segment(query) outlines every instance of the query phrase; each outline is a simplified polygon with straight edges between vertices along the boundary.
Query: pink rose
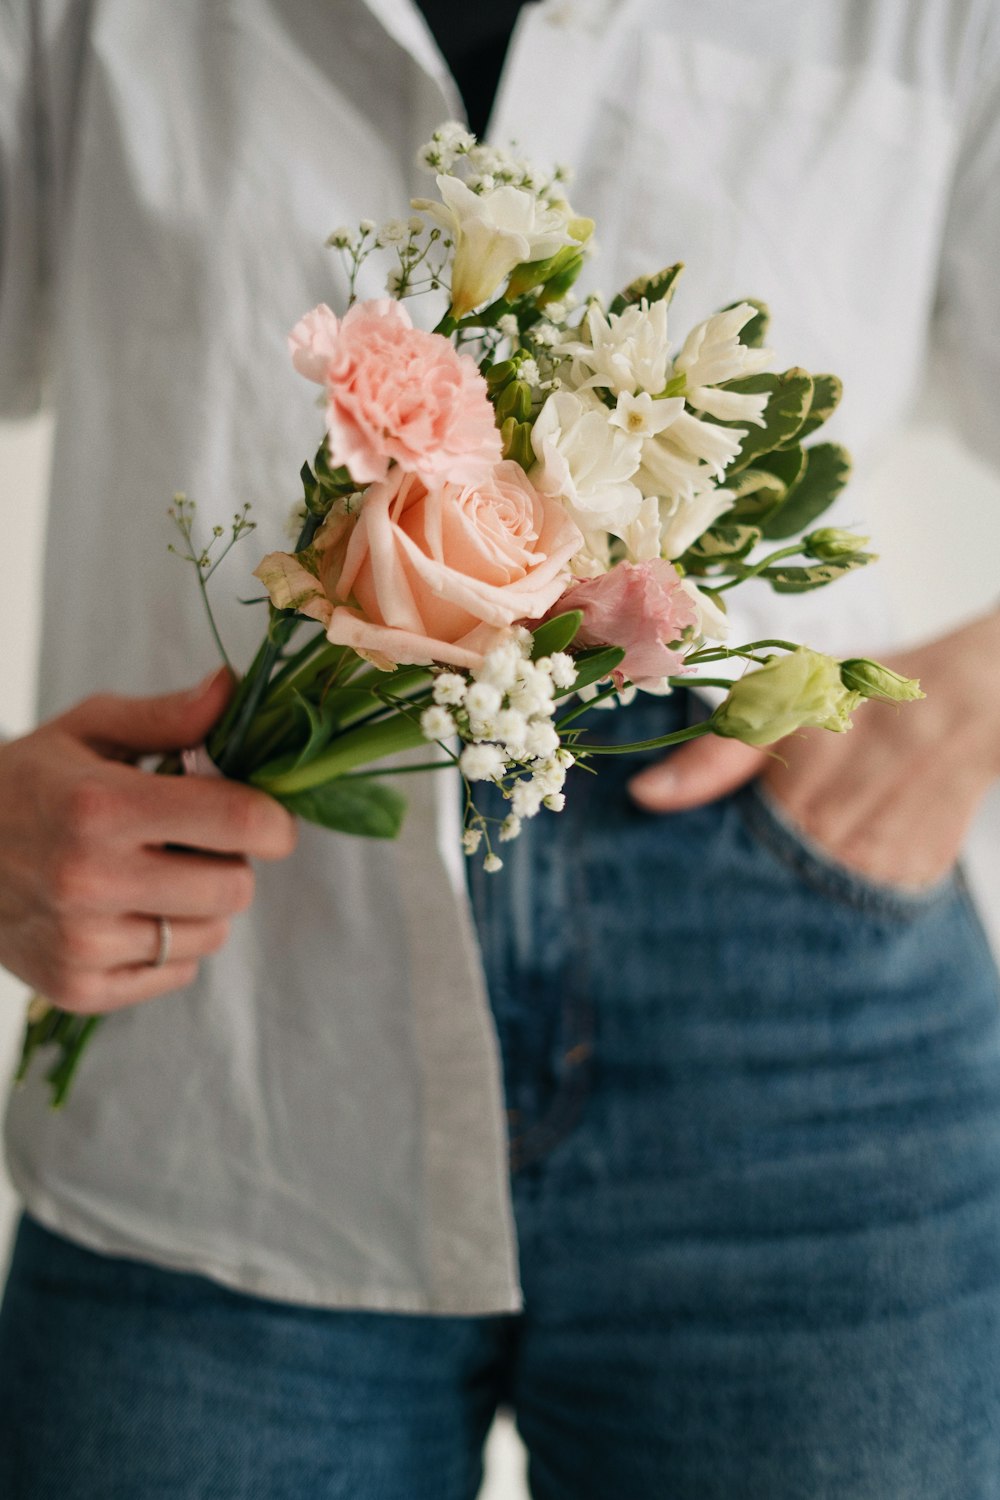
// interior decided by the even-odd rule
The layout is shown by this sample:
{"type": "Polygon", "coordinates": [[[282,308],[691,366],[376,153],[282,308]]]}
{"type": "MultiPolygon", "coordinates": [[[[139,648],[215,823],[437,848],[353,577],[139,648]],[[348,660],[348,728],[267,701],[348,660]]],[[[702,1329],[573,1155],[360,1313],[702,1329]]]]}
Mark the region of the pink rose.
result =
{"type": "Polygon", "coordinates": [[[305,316],[292,331],[289,342],[295,369],[327,390],[328,449],[334,465],[345,465],[358,485],[384,480],[391,460],[431,485],[442,482],[474,483],[501,459],[502,444],[484,381],[471,357],[459,354],[444,336],[415,329],[404,306],[388,298],[355,304],[341,320],[323,303],[305,316]]]}
{"type": "Polygon", "coordinates": [[[398,469],[366,492],[360,510],[347,522],[327,523],[315,541],[317,572],[308,571],[290,554],[270,554],[257,570],[277,607],[298,609],[325,623],[330,641],[349,646],[381,665],[439,662],[474,668],[516,621],[540,619],[565,589],[569,560],[584,539],[560,502],[537,493],[518,464],[505,460],[479,485],[446,484],[431,489],[417,476],[398,469]]]}
{"type": "Polygon", "coordinates": [[[577,609],[583,611],[583,622],[573,644],[584,646],[612,645],[625,648],[626,655],[612,676],[620,688],[627,679],[639,687],[656,686],[663,677],[683,671],[683,654],[668,647],[698,620],[696,604],[684,588],[675,567],[668,561],[656,559],[640,563],[620,562],[601,577],[576,583],[559,599],[551,614],[577,609]]]}

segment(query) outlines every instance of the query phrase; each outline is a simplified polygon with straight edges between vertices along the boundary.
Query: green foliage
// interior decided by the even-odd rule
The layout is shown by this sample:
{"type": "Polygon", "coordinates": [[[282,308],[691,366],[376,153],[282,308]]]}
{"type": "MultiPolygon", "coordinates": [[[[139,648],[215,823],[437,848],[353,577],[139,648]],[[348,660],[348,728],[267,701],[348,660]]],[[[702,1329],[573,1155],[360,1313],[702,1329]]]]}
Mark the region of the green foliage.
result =
{"type": "Polygon", "coordinates": [[[842,394],[842,383],[837,376],[829,374],[814,374],[813,378],[813,393],[808,414],[794,440],[800,442],[817,430],[833,413],[839,404],[842,394]]]}
{"type": "Polygon", "coordinates": [[[677,280],[684,268],[684,262],[679,262],[651,276],[641,276],[632,281],[614,299],[608,308],[611,314],[619,315],[628,307],[644,300],[650,304],[661,300],[667,302],[671,301],[677,280]]]}
{"type": "Polygon", "coordinates": [[[805,566],[776,564],[763,570],[761,576],[767,579],[777,593],[801,593],[827,585],[850,572],[875,560],[874,554],[860,552],[836,562],[818,563],[805,566]]]}
{"type": "Polygon", "coordinates": [[[574,657],[578,675],[574,686],[570,691],[575,692],[609,676],[614,669],[618,667],[626,654],[624,648],[614,647],[595,647],[581,652],[574,657]]]}
{"type": "Polygon", "coordinates": [[[720,522],[708,529],[688,550],[683,559],[684,565],[694,572],[700,571],[699,565],[722,561],[731,562],[745,557],[761,539],[760,527],[744,524],[728,524],[720,522]]]}
{"type": "Polygon", "coordinates": [[[771,460],[785,459],[798,452],[803,454],[805,463],[801,476],[789,489],[786,497],[764,524],[764,537],[769,540],[777,540],[795,536],[809,528],[830,506],[845,486],[851,473],[851,460],[845,449],[834,443],[821,443],[804,450],[791,449],[781,454],[768,455],[771,460]]]}
{"type": "Polygon", "coordinates": [[[565,651],[575,638],[583,619],[583,612],[579,610],[571,610],[549,620],[535,629],[533,636],[532,660],[537,660],[542,657],[565,651]]]}
{"type": "Polygon", "coordinates": [[[726,478],[726,487],[734,491],[736,498],[732,506],[720,519],[725,523],[742,523],[760,526],[784,499],[787,492],[785,484],[776,476],[760,468],[748,468],[735,475],[726,478]]]}
{"type": "MultiPolygon", "coordinates": [[[[734,474],[748,467],[762,455],[767,454],[796,436],[809,410],[813,388],[812,378],[805,370],[794,367],[781,373],[763,372],[724,383],[719,389],[746,394],[767,394],[769,398],[764,414],[764,427],[751,426],[742,442],[740,451],[728,472],[734,474]]],[[[747,426],[738,422],[728,422],[721,424],[730,427],[747,426]]]]}
{"type": "Polygon", "coordinates": [[[349,834],[375,838],[390,839],[398,837],[407,807],[406,799],[400,792],[380,778],[349,775],[295,793],[279,795],[277,799],[293,814],[315,824],[349,834]]]}

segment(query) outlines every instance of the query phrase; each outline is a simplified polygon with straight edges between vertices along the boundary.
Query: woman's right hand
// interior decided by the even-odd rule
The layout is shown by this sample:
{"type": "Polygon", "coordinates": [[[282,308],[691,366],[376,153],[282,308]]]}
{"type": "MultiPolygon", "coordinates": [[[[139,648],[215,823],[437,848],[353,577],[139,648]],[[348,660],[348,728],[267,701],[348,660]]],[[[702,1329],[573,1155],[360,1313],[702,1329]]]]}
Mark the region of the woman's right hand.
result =
{"type": "Polygon", "coordinates": [[[0,964],[63,1009],[87,1014],[108,1011],[187,986],[195,978],[200,960],[225,944],[232,916],[250,906],[255,886],[250,858],[283,859],[296,845],[296,821],[274,800],[253,788],[220,778],[153,776],[129,763],[141,755],[187,748],[201,742],[221,715],[231,692],[231,678],[222,670],[191,691],[141,699],[104,694],[90,698],[27,735],[0,746],[0,964]],[[170,920],[170,957],[159,966],[161,917],[170,920]]]}

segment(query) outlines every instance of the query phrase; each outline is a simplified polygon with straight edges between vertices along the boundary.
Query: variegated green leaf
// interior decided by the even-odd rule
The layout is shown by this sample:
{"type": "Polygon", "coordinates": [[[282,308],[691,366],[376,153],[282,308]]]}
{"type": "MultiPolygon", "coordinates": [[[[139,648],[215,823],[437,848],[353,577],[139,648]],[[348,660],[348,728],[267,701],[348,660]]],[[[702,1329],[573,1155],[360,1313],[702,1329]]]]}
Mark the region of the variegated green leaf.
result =
{"type": "Polygon", "coordinates": [[[839,404],[842,394],[842,383],[837,376],[830,374],[815,374],[813,378],[814,387],[809,411],[795,439],[796,442],[800,442],[817,430],[833,413],[839,404]]]}
{"type": "Polygon", "coordinates": [[[788,566],[777,564],[762,573],[777,593],[799,593],[822,587],[855,570],[875,560],[875,554],[857,553],[838,562],[816,563],[805,566],[788,566]]]}
{"type": "Polygon", "coordinates": [[[684,267],[683,262],[679,262],[651,276],[640,276],[623,289],[610,304],[609,313],[620,314],[629,306],[637,303],[644,299],[650,304],[657,301],[669,302],[672,297],[676,282],[684,267]]]}
{"type": "MultiPolygon", "coordinates": [[[[768,453],[797,434],[808,411],[812,393],[812,380],[808,372],[798,367],[779,373],[765,372],[724,383],[720,388],[741,393],[768,393],[769,399],[764,414],[764,427],[751,426],[742,442],[740,451],[728,472],[735,473],[747,467],[763,454],[768,453]]],[[[740,427],[738,421],[722,425],[740,427]]]]}
{"type": "Polygon", "coordinates": [[[848,452],[837,444],[821,443],[804,450],[806,465],[802,476],[764,526],[764,536],[769,540],[778,540],[797,535],[811,527],[833,502],[847,483],[851,472],[851,461],[848,452]]]}
{"type": "Polygon", "coordinates": [[[708,529],[688,550],[685,559],[708,562],[737,559],[746,556],[761,539],[761,531],[757,526],[740,524],[717,524],[708,529]]]}

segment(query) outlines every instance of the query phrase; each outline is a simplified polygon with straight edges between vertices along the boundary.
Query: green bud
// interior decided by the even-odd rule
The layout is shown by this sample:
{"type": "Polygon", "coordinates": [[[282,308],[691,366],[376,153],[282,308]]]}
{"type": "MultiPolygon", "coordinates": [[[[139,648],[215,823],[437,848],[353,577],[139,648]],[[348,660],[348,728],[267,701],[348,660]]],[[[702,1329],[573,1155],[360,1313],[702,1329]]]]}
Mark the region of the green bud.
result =
{"type": "Polygon", "coordinates": [[[511,415],[502,424],[500,430],[503,443],[503,458],[515,460],[524,470],[528,470],[535,462],[535,456],[531,443],[531,424],[519,421],[511,415]]]}
{"type": "Polygon", "coordinates": [[[861,693],[847,689],[842,681],[840,663],[830,657],[800,646],[796,651],[776,659],[738,680],[710,720],[713,732],[757,746],[769,745],[802,728],[818,727],[842,733],[851,727],[850,715],[861,699],[861,693]]]}
{"type": "Polygon", "coordinates": [[[532,408],[531,389],[523,380],[513,380],[503,388],[495,404],[497,420],[502,427],[509,418],[513,418],[520,422],[524,422],[530,417],[532,408]]]}
{"type": "Polygon", "coordinates": [[[519,362],[511,359],[506,359],[491,366],[485,373],[485,377],[491,396],[495,394],[500,390],[516,375],[519,362]]]}
{"type": "Polygon", "coordinates": [[[803,539],[803,552],[807,556],[824,561],[836,561],[862,551],[869,541],[869,537],[855,534],[843,529],[832,527],[825,527],[812,532],[803,539]]]}
{"type": "Polygon", "coordinates": [[[887,702],[902,702],[918,700],[925,697],[917,679],[909,679],[870,659],[850,659],[841,662],[841,680],[846,688],[865,697],[887,702]]]}
{"type": "Polygon", "coordinates": [[[561,252],[555,259],[558,263],[565,256],[565,262],[554,270],[553,274],[546,278],[537,296],[538,305],[543,306],[550,302],[561,300],[571,288],[577,279],[584,265],[584,255],[578,250],[567,249],[561,252]]]}
{"type": "Polygon", "coordinates": [[[553,300],[566,292],[576,279],[583,264],[583,257],[577,244],[563,247],[553,255],[536,261],[520,263],[512,272],[504,295],[506,302],[512,302],[535,287],[545,286],[547,300],[553,300]],[[561,291],[547,289],[554,283],[559,283],[561,291]]]}

